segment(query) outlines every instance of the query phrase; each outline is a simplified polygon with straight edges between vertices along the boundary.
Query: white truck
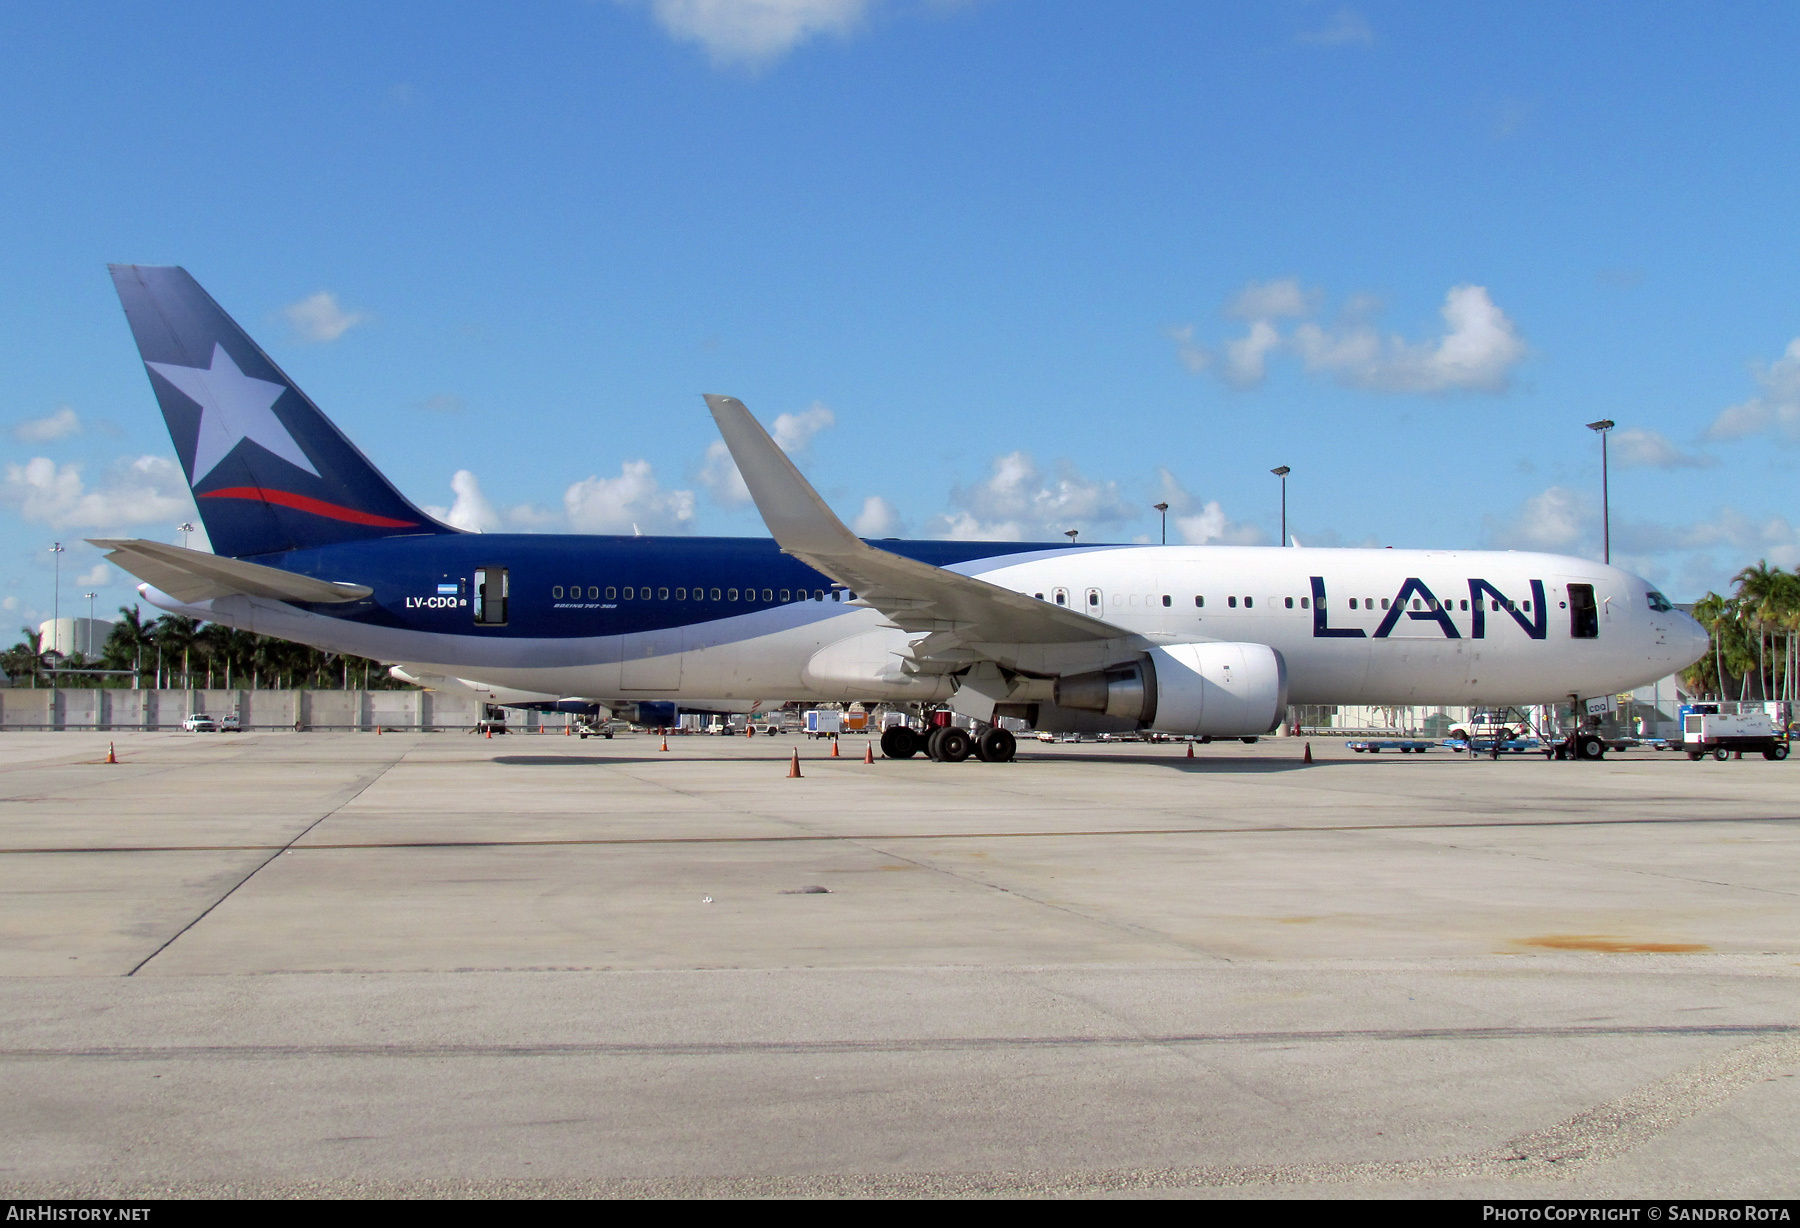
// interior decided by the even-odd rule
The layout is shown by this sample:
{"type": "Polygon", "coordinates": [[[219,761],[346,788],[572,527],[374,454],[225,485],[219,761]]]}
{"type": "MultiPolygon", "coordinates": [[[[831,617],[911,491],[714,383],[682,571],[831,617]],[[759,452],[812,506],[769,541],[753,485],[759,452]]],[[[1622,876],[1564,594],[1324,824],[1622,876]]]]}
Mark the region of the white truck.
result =
{"type": "Polygon", "coordinates": [[[1724,715],[1688,712],[1683,718],[1683,749],[1690,760],[1697,761],[1710,753],[1715,760],[1724,761],[1735,756],[1741,758],[1746,751],[1759,751],[1766,760],[1784,760],[1789,754],[1789,744],[1784,734],[1766,714],[1724,715]]]}

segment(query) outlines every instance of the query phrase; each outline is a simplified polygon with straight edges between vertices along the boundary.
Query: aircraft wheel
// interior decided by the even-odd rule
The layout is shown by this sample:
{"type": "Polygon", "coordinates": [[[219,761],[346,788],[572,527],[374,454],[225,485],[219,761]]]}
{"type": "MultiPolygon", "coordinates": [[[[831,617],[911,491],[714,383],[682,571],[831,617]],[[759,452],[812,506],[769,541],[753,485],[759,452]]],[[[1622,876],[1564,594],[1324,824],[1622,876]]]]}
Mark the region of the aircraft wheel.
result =
{"type": "Polygon", "coordinates": [[[927,750],[933,759],[941,762],[960,763],[968,758],[973,748],[972,740],[964,730],[951,726],[944,726],[933,732],[927,743],[927,750]]]}
{"type": "Polygon", "coordinates": [[[904,726],[894,726],[882,732],[880,739],[880,744],[884,757],[894,759],[905,759],[913,757],[922,749],[922,739],[912,730],[904,726]]]}
{"type": "Polygon", "coordinates": [[[1252,736],[1250,737],[1244,737],[1239,740],[1246,744],[1255,744],[1259,741],[1258,737],[1252,736]]]}
{"type": "Polygon", "coordinates": [[[1009,762],[1015,757],[1017,744],[1016,739],[1010,731],[998,727],[985,730],[976,742],[975,750],[978,757],[987,762],[1009,762]]]}
{"type": "Polygon", "coordinates": [[[1715,748],[1711,753],[1715,761],[1722,762],[1728,761],[1732,755],[1728,747],[1720,746],[1715,748]]]}
{"type": "Polygon", "coordinates": [[[1607,749],[1604,740],[1595,735],[1582,735],[1576,739],[1575,751],[1576,757],[1584,761],[1597,761],[1603,758],[1607,749]]]}

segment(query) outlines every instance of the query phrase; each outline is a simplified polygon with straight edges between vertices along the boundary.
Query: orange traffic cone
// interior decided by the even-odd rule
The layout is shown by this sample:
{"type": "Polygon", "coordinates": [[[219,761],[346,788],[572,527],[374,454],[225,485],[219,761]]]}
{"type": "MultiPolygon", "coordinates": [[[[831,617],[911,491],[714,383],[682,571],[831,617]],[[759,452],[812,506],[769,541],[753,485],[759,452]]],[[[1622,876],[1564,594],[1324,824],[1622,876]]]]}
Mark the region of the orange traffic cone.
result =
{"type": "Polygon", "coordinates": [[[872,765],[874,762],[873,749],[873,742],[866,744],[865,751],[865,756],[863,762],[867,765],[872,765]]]}
{"type": "Polygon", "coordinates": [[[1310,764],[1314,761],[1310,747],[1310,742],[1306,742],[1304,746],[1303,763],[1310,764]]]}
{"type": "Polygon", "coordinates": [[[485,732],[487,738],[491,740],[492,734],[492,727],[488,726],[485,732]]]}
{"type": "Polygon", "coordinates": [[[838,739],[834,736],[831,743],[831,757],[840,757],[839,744],[838,739]]]}
{"type": "Polygon", "coordinates": [[[572,736],[572,724],[565,722],[565,736],[572,736]]]}
{"type": "Polygon", "coordinates": [[[108,754],[105,762],[109,764],[117,764],[118,762],[113,743],[109,741],[109,745],[108,754]]]}
{"type": "Polygon", "coordinates": [[[793,751],[789,767],[788,778],[801,778],[802,774],[799,761],[797,747],[793,751]]]}
{"type": "Polygon", "coordinates": [[[377,725],[376,732],[379,737],[382,733],[382,727],[377,725]]]}
{"type": "Polygon", "coordinates": [[[1194,758],[1193,745],[1191,741],[1187,744],[1186,758],[1190,759],[1194,758]]]}
{"type": "Polygon", "coordinates": [[[663,733],[660,749],[663,752],[667,752],[669,749],[666,730],[663,733]]]}
{"type": "Polygon", "coordinates": [[[746,738],[754,736],[754,727],[747,724],[745,734],[746,738]]]}

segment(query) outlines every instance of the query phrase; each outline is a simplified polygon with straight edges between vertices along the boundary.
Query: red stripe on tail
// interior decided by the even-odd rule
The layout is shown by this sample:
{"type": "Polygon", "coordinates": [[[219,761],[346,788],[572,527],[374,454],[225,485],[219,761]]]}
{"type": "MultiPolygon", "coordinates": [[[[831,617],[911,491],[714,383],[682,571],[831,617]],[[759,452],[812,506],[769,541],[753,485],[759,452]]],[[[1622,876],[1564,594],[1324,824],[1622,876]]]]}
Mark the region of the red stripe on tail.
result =
{"type": "Polygon", "coordinates": [[[378,516],[305,496],[278,490],[268,490],[251,487],[234,487],[200,493],[198,497],[239,499],[279,505],[348,523],[387,528],[417,527],[417,523],[378,516]]]}

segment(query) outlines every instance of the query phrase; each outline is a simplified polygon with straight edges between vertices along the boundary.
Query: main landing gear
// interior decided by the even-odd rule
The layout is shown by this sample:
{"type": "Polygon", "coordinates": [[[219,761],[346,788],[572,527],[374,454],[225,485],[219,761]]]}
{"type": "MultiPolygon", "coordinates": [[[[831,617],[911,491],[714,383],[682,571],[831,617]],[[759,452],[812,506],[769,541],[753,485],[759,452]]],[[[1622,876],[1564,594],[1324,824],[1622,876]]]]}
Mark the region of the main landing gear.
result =
{"type": "Polygon", "coordinates": [[[983,762],[1007,762],[1015,757],[1017,744],[1013,733],[996,726],[988,726],[977,733],[945,724],[923,735],[905,726],[891,727],[882,733],[880,743],[884,757],[895,759],[910,759],[922,751],[931,758],[940,762],[960,763],[972,756],[983,762]]]}
{"type": "Polygon", "coordinates": [[[1547,757],[1557,760],[1571,759],[1596,763],[1605,757],[1607,744],[1599,734],[1588,731],[1579,731],[1553,745],[1546,753],[1547,757]]]}

